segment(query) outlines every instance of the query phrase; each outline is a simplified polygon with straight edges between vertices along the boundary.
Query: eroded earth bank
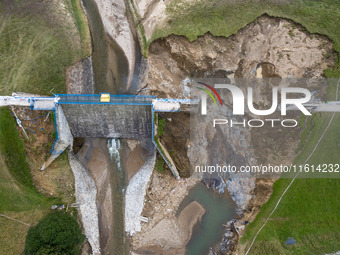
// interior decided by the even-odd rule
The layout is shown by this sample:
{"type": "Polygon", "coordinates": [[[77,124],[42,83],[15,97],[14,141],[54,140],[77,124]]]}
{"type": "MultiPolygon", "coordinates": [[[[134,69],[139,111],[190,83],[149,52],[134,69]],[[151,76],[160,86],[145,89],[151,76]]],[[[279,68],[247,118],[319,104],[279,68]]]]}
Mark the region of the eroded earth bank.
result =
{"type": "MultiPolygon", "coordinates": [[[[245,92],[246,84],[237,83],[237,79],[262,78],[271,78],[264,84],[254,83],[254,104],[257,109],[268,109],[271,104],[271,86],[285,87],[283,78],[299,78],[322,77],[325,69],[334,65],[333,43],[324,36],[308,33],[303,27],[289,20],[271,17],[264,15],[242,29],[237,34],[227,38],[214,36],[208,33],[193,42],[189,42],[185,37],[172,35],[152,42],[149,48],[147,79],[140,94],[152,94],[162,98],[189,98],[191,89],[198,85],[193,80],[212,78],[217,81],[234,82],[245,92]]],[[[171,153],[174,161],[182,177],[189,177],[189,161],[208,165],[212,158],[218,158],[221,162],[234,165],[279,164],[291,164],[297,152],[304,147],[299,144],[302,127],[296,127],[293,133],[290,129],[264,127],[260,129],[237,127],[229,127],[217,128],[215,132],[202,124],[191,128],[205,135],[198,141],[190,139],[190,115],[185,113],[159,114],[165,121],[164,132],[159,139],[171,153]],[[217,137],[222,134],[227,140],[219,143],[217,137]]],[[[143,254],[146,250],[151,254],[183,254],[187,241],[184,237],[180,243],[173,236],[180,236],[188,231],[177,227],[180,220],[176,215],[179,203],[168,202],[174,194],[174,189],[180,186],[183,193],[176,192],[177,200],[181,201],[187,193],[182,186],[192,187],[196,181],[195,177],[185,178],[178,182],[169,175],[162,175],[154,171],[147,194],[145,210],[156,208],[158,213],[160,198],[164,197],[160,214],[148,214],[149,222],[143,223],[141,231],[133,236],[131,244],[136,253],[143,254]]],[[[245,178],[237,175],[229,176],[218,176],[217,180],[207,180],[205,176],[197,176],[204,179],[207,185],[220,192],[229,192],[236,204],[238,216],[235,220],[226,224],[226,233],[219,244],[211,249],[211,254],[228,254],[234,252],[238,237],[244,233],[244,222],[253,220],[261,207],[270,197],[275,178],[265,179],[251,177],[245,178]]],[[[326,86],[309,83],[304,85],[311,91],[317,91],[313,100],[325,100],[326,86]]],[[[231,104],[232,100],[230,95],[222,95],[223,106],[220,118],[231,117],[231,104]]],[[[295,112],[288,112],[287,118],[300,119],[300,115],[295,112]]],[[[247,118],[256,117],[247,111],[247,118]]],[[[280,114],[276,113],[271,118],[280,118],[280,114]]]]}

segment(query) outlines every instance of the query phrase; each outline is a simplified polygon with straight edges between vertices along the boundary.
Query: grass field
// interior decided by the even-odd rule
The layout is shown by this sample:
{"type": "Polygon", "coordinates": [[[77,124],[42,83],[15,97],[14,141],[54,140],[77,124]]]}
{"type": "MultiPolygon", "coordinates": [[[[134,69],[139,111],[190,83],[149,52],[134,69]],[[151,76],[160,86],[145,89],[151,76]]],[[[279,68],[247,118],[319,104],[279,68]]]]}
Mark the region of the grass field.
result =
{"type": "MultiPolygon", "coordinates": [[[[323,0],[277,1],[273,0],[257,1],[198,1],[187,3],[182,0],[176,0],[166,9],[171,21],[166,26],[155,30],[149,44],[154,40],[171,34],[184,35],[191,41],[208,32],[218,36],[230,36],[265,13],[271,16],[288,18],[304,26],[309,32],[322,34],[328,36],[334,43],[334,48],[337,52],[335,69],[327,69],[325,73],[328,78],[340,78],[340,65],[338,55],[340,51],[340,0],[323,0]]],[[[271,219],[262,230],[252,248],[250,254],[323,254],[338,251],[340,246],[340,187],[340,179],[321,179],[296,179],[282,200],[276,212],[272,215],[271,219]],[[290,237],[296,238],[297,242],[294,246],[288,246],[283,243],[290,237]]],[[[312,157],[307,163],[311,164],[328,163],[339,163],[340,147],[340,114],[336,114],[332,124],[312,157]]],[[[246,250],[256,233],[275,206],[280,196],[292,180],[282,178],[275,183],[273,194],[269,200],[262,208],[255,221],[250,223],[247,227],[246,233],[241,240],[240,255],[246,250]]],[[[331,118],[331,114],[323,114],[315,116],[313,128],[308,140],[304,142],[304,149],[296,158],[295,163],[300,164],[308,157],[331,118]]],[[[336,80],[333,80],[327,91],[329,101],[335,99],[336,80]]]]}
{"type": "MultiPolygon", "coordinates": [[[[50,211],[50,206],[61,201],[60,199],[54,199],[45,197],[38,192],[32,183],[30,172],[26,159],[23,142],[18,135],[15,122],[8,109],[0,108],[0,172],[0,213],[5,215],[25,222],[31,224],[37,223],[46,213],[50,211]]],[[[28,230],[28,226],[22,224],[2,217],[0,217],[1,230],[0,237],[0,254],[19,254],[23,251],[26,234],[28,230]]]]}
{"type": "MultiPolygon", "coordinates": [[[[65,68],[81,58],[90,54],[90,38],[86,18],[82,12],[79,0],[72,0],[70,4],[65,0],[66,6],[70,5],[69,12],[75,24],[77,31],[72,31],[80,36],[81,42],[80,48],[74,45],[75,40],[70,31],[70,25],[66,23],[61,25],[59,21],[50,17],[46,13],[38,14],[34,13],[35,4],[39,1],[30,0],[32,7],[21,7],[22,1],[17,1],[13,11],[9,15],[6,20],[0,20],[3,24],[3,28],[0,34],[0,95],[8,95],[15,91],[20,91],[47,95],[51,95],[50,90],[54,88],[54,93],[62,93],[66,91],[65,82],[65,68]],[[25,14],[19,14],[20,11],[25,14]]],[[[0,10],[1,17],[6,13],[5,8],[2,2],[0,10]]],[[[39,7],[44,9],[49,7],[39,7]]]]}
{"type": "MultiPolygon", "coordinates": [[[[271,219],[259,234],[249,254],[321,254],[333,252],[339,250],[340,244],[340,203],[339,199],[340,193],[340,179],[301,179],[297,178],[285,195],[276,211],[272,216],[271,219]],[[290,236],[297,240],[297,244],[292,246],[283,245],[290,236]]],[[[339,163],[340,146],[339,145],[340,136],[338,127],[340,126],[340,115],[337,114],[328,130],[326,135],[318,147],[313,156],[307,163],[311,164],[328,163],[339,163]]],[[[241,245],[247,248],[258,230],[275,206],[279,198],[292,179],[281,178],[275,183],[273,194],[269,200],[262,208],[255,221],[250,223],[247,227],[246,233],[241,240],[241,245]]],[[[322,114],[322,116],[316,118],[316,122],[314,128],[307,144],[303,152],[297,158],[295,163],[302,164],[309,155],[327,124],[332,114],[322,114]]]]}
{"type": "MultiPolygon", "coordinates": [[[[8,95],[17,91],[41,94],[51,95],[50,90],[54,88],[53,93],[62,93],[66,91],[65,71],[68,66],[84,57],[88,56],[91,51],[90,38],[86,18],[81,9],[80,0],[62,0],[66,10],[49,8],[50,1],[31,0],[6,1],[13,4],[10,11],[6,8],[4,0],[0,2],[0,95],[8,95]]],[[[0,214],[31,224],[35,224],[45,215],[51,211],[51,205],[64,202],[69,203],[74,201],[73,187],[62,187],[62,179],[72,174],[68,162],[67,155],[63,155],[53,164],[54,173],[44,172],[47,182],[57,181],[49,186],[54,186],[60,198],[49,198],[40,194],[32,182],[30,167],[33,161],[28,158],[24,143],[19,137],[15,120],[8,109],[2,108],[0,112],[0,214]]],[[[24,247],[28,226],[0,216],[0,255],[22,254],[24,247]]]]}
{"type": "MultiPolygon", "coordinates": [[[[340,179],[336,178],[315,178],[311,179],[307,178],[298,178],[294,182],[281,201],[276,211],[258,236],[249,254],[324,254],[338,251],[340,246],[340,203],[339,199],[340,193],[340,179]],[[297,243],[291,246],[285,245],[285,241],[291,237],[295,238],[297,243]]],[[[340,114],[336,114],[331,125],[313,155],[306,164],[315,165],[329,163],[340,163],[339,157],[340,153],[340,114]]],[[[241,239],[241,247],[246,250],[258,230],[263,224],[265,220],[274,208],[279,198],[291,181],[291,179],[281,178],[274,185],[273,190],[273,194],[269,200],[262,208],[255,221],[249,224],[246,233],[241,239]]],[[[303,164],[312,151],[332,117],[331,113],[316,114],[314,125],[308,141],[305,146],[303,151],[298,155],[295,161],[296,164],[303,164]]],[[[331,79],[330,91],[335,91],[337,79],[331,79]]],[[[328,98],[335,100],[335,93],[328,98]]]]}

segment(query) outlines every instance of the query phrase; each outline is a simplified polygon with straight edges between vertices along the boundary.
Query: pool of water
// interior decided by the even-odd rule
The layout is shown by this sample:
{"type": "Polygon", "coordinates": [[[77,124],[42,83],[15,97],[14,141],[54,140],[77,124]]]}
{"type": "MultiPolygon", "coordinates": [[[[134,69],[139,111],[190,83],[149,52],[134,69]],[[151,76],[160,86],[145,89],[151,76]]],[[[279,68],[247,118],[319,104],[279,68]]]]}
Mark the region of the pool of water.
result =
{"type": "Polygon", "coordinates": [[[209,248],[213,246],[221,240],[224,230],[223,224],[236,217],[235,204],[228,194],[217,194],[208,189],[202,184],[200,183],[190,190],[189,194],[180,205],[179,211],[193,201],[196,201],[202,205],[206,211],[201,222],[195,225],[192,236],[186,248],[186,255],[199,255],[208,254],[209,248]]]}

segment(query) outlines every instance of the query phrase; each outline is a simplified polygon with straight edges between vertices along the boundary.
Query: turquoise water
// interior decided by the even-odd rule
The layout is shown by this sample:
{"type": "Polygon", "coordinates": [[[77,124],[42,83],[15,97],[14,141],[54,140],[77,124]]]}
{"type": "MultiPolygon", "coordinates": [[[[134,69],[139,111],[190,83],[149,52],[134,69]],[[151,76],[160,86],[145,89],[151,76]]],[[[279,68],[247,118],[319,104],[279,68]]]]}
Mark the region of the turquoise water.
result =
{"type": "Polygon", "coordinates": [[[206,188],[206,186],[200,183],[190,190],[189,194],[179,207],[182,209],[192,201],[197,201],[203,206],[206,211],[202,219],[202,222],[196,224],[193,230],[193,234],[191,239],[187,245],[186,250],[186,255],[199,255],[208,254],[209,248],[213,246],[221,240],[224,233],[224,229],[223,224],[232,219],[236,216],[235,208],[235,204],[229,196],[225,194],[221,195],[217,194],[206,188]]]}

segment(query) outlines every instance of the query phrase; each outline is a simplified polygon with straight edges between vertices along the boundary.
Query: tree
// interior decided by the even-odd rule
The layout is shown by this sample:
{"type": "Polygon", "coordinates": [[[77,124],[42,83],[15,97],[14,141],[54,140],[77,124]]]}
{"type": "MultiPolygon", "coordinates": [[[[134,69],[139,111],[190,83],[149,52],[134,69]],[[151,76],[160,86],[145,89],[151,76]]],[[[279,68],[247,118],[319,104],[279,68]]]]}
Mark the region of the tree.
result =
{"type": "Polygon", "coordinates": [[[26,239],[24,254],[29,255],[33,254],[38,255],[45,255],[49,254],[58,255],[65,254],[76,255],[80,253],[80,244],[84,241],[84,237],[78,224],[76,220],[70,215],[65,213],[59,212],[53,212],[44,217],[36,226],[32,226],[29,230],[26,239]]]}

